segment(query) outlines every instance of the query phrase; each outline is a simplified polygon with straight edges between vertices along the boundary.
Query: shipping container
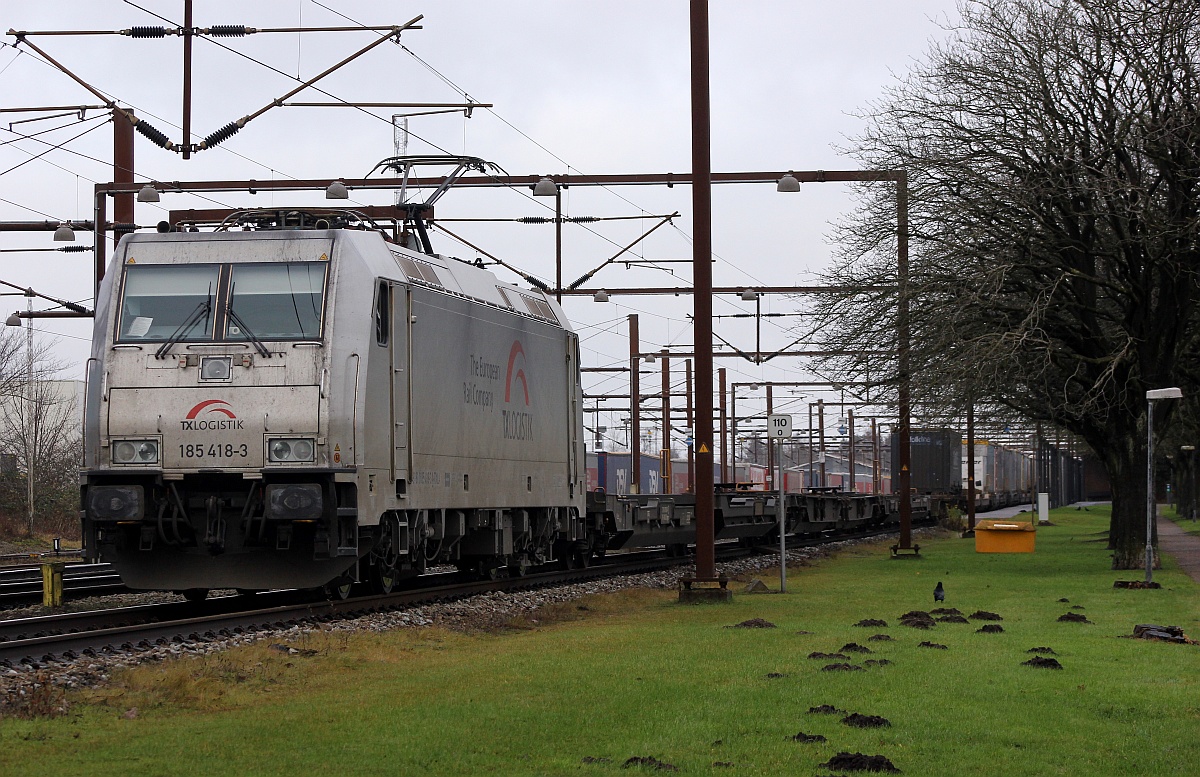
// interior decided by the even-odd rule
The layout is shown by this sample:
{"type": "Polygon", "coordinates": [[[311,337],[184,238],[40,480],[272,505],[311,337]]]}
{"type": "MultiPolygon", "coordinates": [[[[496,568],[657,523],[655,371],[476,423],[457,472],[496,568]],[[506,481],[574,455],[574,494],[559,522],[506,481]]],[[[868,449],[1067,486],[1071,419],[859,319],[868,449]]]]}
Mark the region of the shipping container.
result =
{"type": "MultiPolygon", "coordinates": [[[[938,429],[912,430],[910,434],[910,487],[918,493],[927,494],[946,494],[957,493],[961,486],[962,447],[961,436],[957,431],[938,429]]],[[[891,433],[891,473],[900,473],[900,451],[897,433],[891,433]]]]}

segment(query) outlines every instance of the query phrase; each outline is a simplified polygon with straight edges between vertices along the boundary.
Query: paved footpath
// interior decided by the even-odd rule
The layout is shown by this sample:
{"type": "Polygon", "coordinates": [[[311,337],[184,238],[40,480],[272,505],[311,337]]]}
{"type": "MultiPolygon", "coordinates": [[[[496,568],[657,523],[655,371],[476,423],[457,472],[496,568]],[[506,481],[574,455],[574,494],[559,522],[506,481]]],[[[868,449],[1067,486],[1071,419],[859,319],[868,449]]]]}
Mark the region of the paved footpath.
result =
{"type": "Polygon", "coordinates": [[[1200,583],[1200,536],[1189,535],[1175,522],[1160,516],[1158,522],[1158,532],[1160,551],[1172,556],[1181,569],[1185,572],[1194,580],[1200,583]]]}

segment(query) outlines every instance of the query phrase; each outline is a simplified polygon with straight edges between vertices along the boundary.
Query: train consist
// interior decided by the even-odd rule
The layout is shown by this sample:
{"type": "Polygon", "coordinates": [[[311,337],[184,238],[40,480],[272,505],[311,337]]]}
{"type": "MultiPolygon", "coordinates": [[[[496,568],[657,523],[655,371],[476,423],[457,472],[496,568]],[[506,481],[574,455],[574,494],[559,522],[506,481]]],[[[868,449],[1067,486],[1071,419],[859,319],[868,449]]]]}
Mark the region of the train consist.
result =
{"type": "MultiPolygon", "coordinates": [[[[911,483],[916,493],[965,506],[969,486],[968,447],[958,431],[939,429],[913,430],[910,434],[911,483]]],[[[1034,459],[1027,454],[986,441],[975,441],[974,472],[977,511],[984,511],[1031,502],[1035,477],[1034,459]]],[[[892,435],[892,467],[895,472],[899,467],[896,435],[892,435]]]]}
{"type": "MultiPolygon", "coordinates": [[[[82,517],[86,557],[111,562],[130,588],[180,591],[195,599],[216,588],[319,587],[345,596],[353,582],[369,582],[380,592],[434,564],[451,564],[483,574],[518,573],[547,562],[580,563],[611,549],[660,545],[678,547],[694,540],[692,497],[587,492],[578,341],[554,298],[502,282],[483,268],[432,253],[422,227],[417,251],[401,245],[343,211],[312,217],[248,211],[227,222],[243,229],[126,235],[118,245],[98,296],[93,346],[87,369],[82,517]]],[[[789,495],[789,530],[811,534],[895,522],[898,507],[892,497],[789,495]]],[[[734,493],[717,495],[717,537],[757,541],[776,531],[774,495],[734,493]]]]}

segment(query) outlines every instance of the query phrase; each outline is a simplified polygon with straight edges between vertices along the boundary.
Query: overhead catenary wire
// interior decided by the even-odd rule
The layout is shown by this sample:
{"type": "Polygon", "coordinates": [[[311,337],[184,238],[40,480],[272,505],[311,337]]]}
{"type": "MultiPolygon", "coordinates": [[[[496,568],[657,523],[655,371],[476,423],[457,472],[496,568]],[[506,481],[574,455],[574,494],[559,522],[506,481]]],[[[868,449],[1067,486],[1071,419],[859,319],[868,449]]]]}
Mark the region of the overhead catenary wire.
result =
{"type": "MultiPolygon", "coordinates": [[[[131,123],[137,132],[166,150],[195,151],[212,148],[230,138],[251,121],[279,105],[290,97],[307,88],[371,50],[394,37],[398,40],[400,33],[415,26],[423,16],[419,15],[406,23],[390,28],[389,34],[381,37],[317,75],[301,83],[298,87],[254,112],[224,126],[212,133],[197,144],[193,144],[186,149],[169,140],[165,134],[126,109],[120,107],[112,100],[107,101],[107,107],[124,115],[131,123]]],[[[15,35],[18,41],[39,54],[86,90],[102,100],[107,100],[104,94],[75,74],[27,38],[30,33],[10,30],[9,34],[15,35]]]]}
{"type": "Polygon", "coordinates": [[[29,163],[40,159],[51,152],[60,149],[67,144],[84,136],[108,123],[110,119],[105,116],[105,121],[94,125],[73,137],[61,142],[46,149],[39,154],[33,156],[29,159],[23,161],[4,170],[0,171],[0,176],[7,174],[29,163]]]}

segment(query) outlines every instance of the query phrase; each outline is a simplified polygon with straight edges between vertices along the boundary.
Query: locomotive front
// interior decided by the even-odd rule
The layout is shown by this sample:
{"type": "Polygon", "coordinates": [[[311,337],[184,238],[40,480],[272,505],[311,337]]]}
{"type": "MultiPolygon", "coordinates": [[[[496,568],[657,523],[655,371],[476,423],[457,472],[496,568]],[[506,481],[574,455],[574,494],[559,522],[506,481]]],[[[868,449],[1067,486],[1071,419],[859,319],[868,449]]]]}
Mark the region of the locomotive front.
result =
{"type": "Polygon", "coordinates": [[[340,452],[326,444],[328,433],[323,381],[328,379],[326,339],[336,272],[330,232],[128,235],[119,246],[99,296],[86,398],[83,524],[86,555],[112,562],[131,588],[182,590],[202,596],[207,589],[322,585],[354,562],[340,550],[337,486],[340,452]]]}

